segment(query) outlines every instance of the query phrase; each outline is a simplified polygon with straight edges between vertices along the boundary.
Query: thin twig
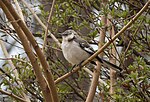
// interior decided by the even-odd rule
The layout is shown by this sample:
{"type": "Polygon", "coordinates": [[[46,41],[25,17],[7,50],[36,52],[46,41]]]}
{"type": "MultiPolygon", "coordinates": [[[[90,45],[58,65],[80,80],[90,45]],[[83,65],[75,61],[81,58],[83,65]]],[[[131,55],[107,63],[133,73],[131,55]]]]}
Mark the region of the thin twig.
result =
{"type": "Polygon", "coordinates": [[[22,20],[25,21],[24,18],[22,11],[17,0],[14,0],[14,2],[15,4],[19,15],[22,20]]]}
{"type": "MultiPolygon", "coordinates": [[[[25,0],[21,0],[23,3],[30,11],[38,22],[46,31],[47,28],[42,22],[39,18],[31,8],[27,3],[25,0]]],[[[48,30],[48,32],[52,38],[60,48],[61,45],[58,39],[48,30]]]]}
{"type": "Polygon", "coordinates": [[[53,0],[51,8],[48,19],[46,28],[45,33],[43,46],[43,53],[45,48],[45,47],[47,40],[48,33],[49,23],[51,18],[54,5],[55,1],[56,0],[53,0]]]}
{"type": "Polygon", "coordinates": [[[29,102],[27,101],[22,98],[21,98],[18,96],[14,94],[0,89],[0,93],[7,95],[16,99],[17,100],[21,101],[22,102],[29,102]]]}

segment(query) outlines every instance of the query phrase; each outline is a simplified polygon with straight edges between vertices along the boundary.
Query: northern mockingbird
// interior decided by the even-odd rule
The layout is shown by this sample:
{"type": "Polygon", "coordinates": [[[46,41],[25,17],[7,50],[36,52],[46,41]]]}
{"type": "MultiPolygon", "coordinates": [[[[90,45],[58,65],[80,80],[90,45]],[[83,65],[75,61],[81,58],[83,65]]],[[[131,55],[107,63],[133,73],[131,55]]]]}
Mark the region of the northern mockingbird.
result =
{"type": "MultiPolygon", "coordinates": [[[[95,53],[93,49],[87,41],[83,39],[73,30],[66,30],[65,32],[61,33],[63,41],[62,39],[62,46],[61,44],[63,54],[66,60],[73,65],[77,65],[81,63],[83,61],[90,57],[91,55],[95,53]]],[[[96,58],[103,66],[107,66],[105,67],[111,68],[117,71],[121,71],[122,69],[119,67],[101,58],[97,56],[96,58]]]]}

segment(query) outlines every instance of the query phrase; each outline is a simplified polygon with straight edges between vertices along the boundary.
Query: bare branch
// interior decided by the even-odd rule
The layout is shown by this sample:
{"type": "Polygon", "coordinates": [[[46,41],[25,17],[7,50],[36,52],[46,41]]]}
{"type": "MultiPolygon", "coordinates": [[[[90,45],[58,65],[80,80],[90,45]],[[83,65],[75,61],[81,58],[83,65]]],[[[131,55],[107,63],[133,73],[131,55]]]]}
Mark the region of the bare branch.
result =
{"type": "MultiPolygon", "coordinates": [[[[110,94],[113,94],[115,89],[115,86],[114,88],[116,81],[116,71],[112,69],[110,69],[110,94]]],[[[113,45],[110,50],[110,54],[111,54],[110,58],[109,58],[111,63],[116,64],[116,58],[115,60],[116,56],[116,43],[113,43],[113,45]],[[115,58],[114,59],[114,57],[115,57],[115,58]]],[[[115,30],[113,25],[109,31],[110,37],[112,38],[115,34],[115,30]]],[[[110,21],[108,21],[108,24],[109,26],[112,25],[110,21]]],[[[111,99],[110,102],[112,101],[111,99]]]]}

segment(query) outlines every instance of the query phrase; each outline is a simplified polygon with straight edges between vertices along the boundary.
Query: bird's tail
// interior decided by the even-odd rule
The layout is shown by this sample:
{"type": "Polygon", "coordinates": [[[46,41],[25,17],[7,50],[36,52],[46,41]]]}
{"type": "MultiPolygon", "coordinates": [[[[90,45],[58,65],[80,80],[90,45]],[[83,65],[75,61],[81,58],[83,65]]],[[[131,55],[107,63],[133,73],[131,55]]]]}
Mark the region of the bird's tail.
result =
{"type": "Polygon", "coordinates": [[[123,69],[119,67],[114,64],[111,63],[97,56],[96,59],[105,67],[111,68],[118,72],[121,72],[122,70],[123,69]]]}

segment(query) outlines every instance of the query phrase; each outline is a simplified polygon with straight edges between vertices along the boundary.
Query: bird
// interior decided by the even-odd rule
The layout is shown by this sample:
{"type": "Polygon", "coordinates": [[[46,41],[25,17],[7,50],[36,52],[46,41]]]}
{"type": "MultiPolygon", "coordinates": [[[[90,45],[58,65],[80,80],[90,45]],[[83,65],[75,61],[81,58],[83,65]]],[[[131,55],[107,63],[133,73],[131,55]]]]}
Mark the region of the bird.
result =
{"type": "MultiPolygon", "coordinates": [[[[77,32],[71,29],[70,29],[68,30],[67,30],[62,33],[61,34],[62,38],[61,49],[62,47],[62,52],[66,60],[74,66],[74,65],[78,65],[82,63],[83,61],[87,59],[92,55],[95,53],[94,49],[91,47],[89,43],[78,35],[77,32]]],[[[96,56],[95,59],[100,62],[103,66],[105,66],[109,68],[111,68],[118,72],[121,72],[122,70],[123,69],[119,67],[114,64],[113,64],[108,61],[104,60],[105,59],[98,57],[100,56],[96,56]]]]}

